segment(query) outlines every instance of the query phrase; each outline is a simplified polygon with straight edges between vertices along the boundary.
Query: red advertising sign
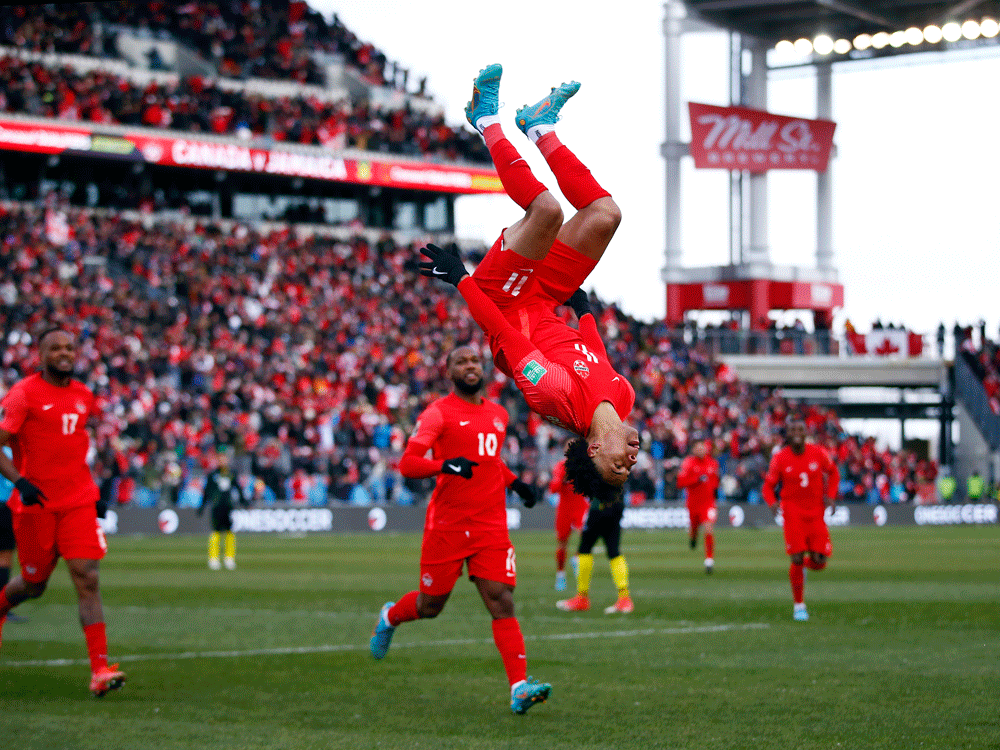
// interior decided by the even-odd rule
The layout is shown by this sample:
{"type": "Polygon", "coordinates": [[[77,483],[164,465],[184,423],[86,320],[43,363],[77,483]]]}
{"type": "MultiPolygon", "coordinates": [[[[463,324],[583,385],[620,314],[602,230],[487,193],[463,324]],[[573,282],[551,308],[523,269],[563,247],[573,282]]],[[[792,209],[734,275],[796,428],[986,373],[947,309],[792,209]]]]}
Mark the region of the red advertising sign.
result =
{"type": "Polygon", "coordinates": [[[151,134],[132,130],[109,133],[98,132],[85,125],[67,126],[57,122],[38,124],[0,117],[0,149],[55,154],[72,153],[121,158],[166,166],[261,173],[285,176],[462,194],[503,193],[503,188],[494,169],[396,160],[379,155],[370,159],[348,159],[320,148],[299,150],[254,148],[235,141],[216,141],[151,134]]]}
{"type": "Polygon", "coordinates": [[[692,135],[690,150],[697,168],[713,168],[734,171],[764,172],[773,169],[804,169],[822,172],[827,169],[836,122],[795,118],[742,107],[724,107],[688,102],[692,135]]]}

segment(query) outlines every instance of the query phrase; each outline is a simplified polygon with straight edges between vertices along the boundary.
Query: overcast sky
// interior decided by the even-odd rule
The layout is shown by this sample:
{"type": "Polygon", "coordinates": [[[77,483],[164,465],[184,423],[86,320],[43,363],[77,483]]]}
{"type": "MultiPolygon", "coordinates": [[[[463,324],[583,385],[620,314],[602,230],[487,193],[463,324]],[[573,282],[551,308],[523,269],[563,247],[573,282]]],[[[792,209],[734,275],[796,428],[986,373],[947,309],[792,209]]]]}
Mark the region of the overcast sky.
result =
{"type": "MultiPolygon", "coordinates": [[[[834,68],[833,101],[838,157],[831,162],[834,182],[834,252],[846,298],[837,326],[848,316],[862,332],[878,317],[927,333],[944,323],[986,321],[994,338],[1000,325],[1000,259],[1000,154],[998,150],[1000,47],[985,54],[911,55],[888,65],[834,68]]],[[[604,298],[619,302],[626,311],[648,321],[665,313],[664,289],[660,277],[665,243],[664,164],[659,152],[664,136],[663,2],[650,0],[622,3],[618,13],[594,12],[587,5],[560,0],[529,4],[478,4],[456,0],[310,0],[311,6],[328,15],[335,10],[350,29],[429,82],[427,87],[453,124],[462,123],[473,77],[487,63],[502,62],[501,113],[504,129],[540,178],[557,193],[555,181],[536,149],[512,125],[516,108],[539,99],[552,86],[575,78],[584,85],[565,109],[557,131],[621,205],[624,218],[614,242],[588,283],[604,298]]],[[[694,169],[687,159],[683,172],[682,260],[685,265],[714,265],[728,262],[726,172],[694,169]]],[[[780,264],[815,266],[815,174],[810,172],[772,171],[769,178],[771,260],[780,264]]],[[[728,105],[726,37],[722,34],[688,34],[684,40],[682,100],[728,105]]],[[[522,212],[507,198],[474,196],[458,200],[458,235],[489,243],[522,212]]],[[[768,110],[781,114],[815,118],[815,88],[810,68],[797,73],[771,76],[768,110]]]]}

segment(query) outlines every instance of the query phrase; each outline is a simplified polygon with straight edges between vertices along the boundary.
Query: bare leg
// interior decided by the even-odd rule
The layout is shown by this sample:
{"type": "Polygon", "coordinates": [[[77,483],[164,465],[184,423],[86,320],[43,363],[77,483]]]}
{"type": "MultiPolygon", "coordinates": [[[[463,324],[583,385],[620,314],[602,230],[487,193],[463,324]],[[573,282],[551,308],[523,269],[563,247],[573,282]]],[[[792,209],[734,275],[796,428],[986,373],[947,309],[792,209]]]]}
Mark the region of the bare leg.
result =
{"type": "Polygon", "coordinates": [[[621,222],[622,214],[616,203],[609,195],[598,199],[581,209],[562,225],[556,237],[562,242],[595,261],[599,261],[603,255],[621,222]]]}
{"type": "Polygon", "coordinates": [[[99,561],[88,559],[80,558],[67,561],[72,581],[76,589],[78,597],[80,622],[83,627],[104,621],[102,601],[99,589],[99,561]]]}
{"type": "Polygon", "coordinates": [[[450,592],[442,595],[430,595],[422,593],[418,594],[416,602],[417,613],[420,619],[431,618],[437,617],[441,612],[450,596],[450,592]]]}
{"type": "Polygon", "coordinates": [[[527,208],[524,216],[504,231],[504,246],[509,249],[530,260],[543,260],[556,238],[561,234],[563,214],[560,204],[550,191],[545,191],[537,196],[527,208]]]}
{"type": "Polygon", "coordinates": [[[507,584],[483,579],[478,577],[473,579],[487,609],[494,620],[514,617],[513,587],[507,584]]]}

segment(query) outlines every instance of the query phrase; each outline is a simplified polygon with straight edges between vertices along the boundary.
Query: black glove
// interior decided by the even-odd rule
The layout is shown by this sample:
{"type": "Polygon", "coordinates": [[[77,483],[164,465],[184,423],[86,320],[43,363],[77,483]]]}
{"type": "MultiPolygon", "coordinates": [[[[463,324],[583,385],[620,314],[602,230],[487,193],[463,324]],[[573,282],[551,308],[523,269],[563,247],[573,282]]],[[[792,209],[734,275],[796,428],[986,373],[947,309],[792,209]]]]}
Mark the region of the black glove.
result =
{"type": "Polygon", "coordinates": [[[22,504],[28,506],[33,505],[44,506],[43,499],[47,499],[41,490],[24,477],[20,477],[15,483],[15,487],[20,494],[22,504]]]}
{"type": "Polygon", "coordinates": [[[443,462],[441,469],[441,473],[455,475],[468,479],[472,478],[472,468],[479,465],[478,462],[472,461],[463,457],[456,458],[447,460],[443,462]]]}
{"type": "Polygon", "coordinates": [[[457,287],[459,282],[468,272],[459,255],[457,246],[453,243],[445,250],[431,243],[419,251],[430,260],[419,263],[422,275],[442,280],[457,287]]]}
{"type": "Polygon", "coordinates": [[[588,295],[583,290],[578,288],[565,304],[572,307],[578,318],[582,318],[586,314],[591,313],[588,295]]]}
{"type": "Polygon", "coordinates": [[[535,487],[519,479],[514,479],[509,486],[513,491],[519,495],[525,508],[532,508],[537,503],[538,497],[538,493],[535,487]]]}
{"type": "Polygon", "coordinates": [[[96,509],[97,517],[102,519],[106,518],[108,508],[108,504],[107,500],[103,499],[99,499],[96,503],[95,507],[96,509]]]}

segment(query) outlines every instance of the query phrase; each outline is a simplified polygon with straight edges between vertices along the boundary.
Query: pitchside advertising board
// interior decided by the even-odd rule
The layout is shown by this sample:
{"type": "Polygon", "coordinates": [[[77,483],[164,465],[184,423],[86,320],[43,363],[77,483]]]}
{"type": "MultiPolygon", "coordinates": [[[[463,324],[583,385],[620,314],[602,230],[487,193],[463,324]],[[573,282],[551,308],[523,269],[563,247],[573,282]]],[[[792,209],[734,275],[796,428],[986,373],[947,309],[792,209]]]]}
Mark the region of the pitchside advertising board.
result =
{"type": "MultiPolygon", "coordinates": [[[[419,532],[423,528],[425,508],[408,506],[344,507],[304,507],[275,505],[260,508],[240,509],[232,511],[233,530],[238,533],[299,534],[347,532],[385,533],[392,532],[419,532]]],[[[826,520],[830,527],[865,526],[928,526],[997,524],[1000,508],[996,503],[943,505],[878,505],[840,504],[833,512],[827,511],[826,520]]],[[[123,507],[108,511],[102,525],[107,535],[146,535],[203,534],[210,530],[209,521],[190,508],[164,509],[123,507]]],[[[681,501],[630,507],[625,510],[622,523],[624,529],[640,530],[687,529],[689,522],[686,506],[681,501]]],[[[760,529],[780,525],[781,517],[775,520],[766,505],[719,503],[717,525],[723,527],[760,529]]],[[[508,529],[551,530],[554,526],[555,509],[547,505],[528,509],[512,507],[507,509],[508,529]]]]}

